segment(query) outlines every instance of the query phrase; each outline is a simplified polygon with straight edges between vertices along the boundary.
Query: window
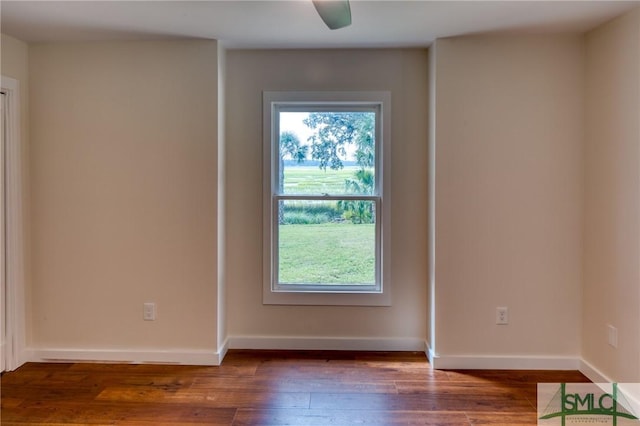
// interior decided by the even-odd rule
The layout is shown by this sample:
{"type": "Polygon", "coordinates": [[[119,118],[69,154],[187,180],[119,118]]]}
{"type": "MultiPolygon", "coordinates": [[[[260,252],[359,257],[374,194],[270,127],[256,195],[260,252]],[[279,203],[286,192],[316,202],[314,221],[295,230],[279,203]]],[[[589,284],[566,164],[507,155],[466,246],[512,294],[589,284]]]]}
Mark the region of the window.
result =
{"type": "Polygon", "coordinates": [[[263,300],[265,304],[337,305],[390,305],[389,277],[389,150],[390,94],[386,92],[265,92],[263,97],[264,127],[264,279],[263,300]]]}

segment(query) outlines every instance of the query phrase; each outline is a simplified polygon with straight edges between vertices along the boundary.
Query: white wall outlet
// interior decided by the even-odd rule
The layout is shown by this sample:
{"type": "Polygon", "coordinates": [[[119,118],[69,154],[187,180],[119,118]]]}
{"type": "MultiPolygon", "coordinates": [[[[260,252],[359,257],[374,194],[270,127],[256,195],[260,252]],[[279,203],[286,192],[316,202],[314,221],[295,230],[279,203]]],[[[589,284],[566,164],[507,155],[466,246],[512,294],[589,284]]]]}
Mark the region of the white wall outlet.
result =
{"type": "Polygon", "coordinates": [[[143,319],[146,321],[152,321],[156,320],[156,304],[151,302],[148,302],[143,304],[143,319]]]}
{"type": "Polygon", "coordinates": [[[499,325],[507,325],[508,323],[508,308],[506,307],[497,307],[496,310],[496,324],[499,325]]]}
{"type": "Polygon", "coordinates": [[[607,325],[608,337],[608,344],[613,347],[616,348],[618,347],[618,335],[617,328],[611,325],[607,325]]]}

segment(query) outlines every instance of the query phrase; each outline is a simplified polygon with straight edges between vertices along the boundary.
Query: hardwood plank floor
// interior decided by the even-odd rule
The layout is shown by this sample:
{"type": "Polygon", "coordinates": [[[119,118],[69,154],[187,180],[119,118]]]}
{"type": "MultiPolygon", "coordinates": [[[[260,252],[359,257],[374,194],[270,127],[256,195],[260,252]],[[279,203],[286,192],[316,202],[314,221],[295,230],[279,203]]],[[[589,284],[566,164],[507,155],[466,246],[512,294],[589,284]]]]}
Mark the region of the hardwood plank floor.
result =
{"type": "Polygon", "coordinates": [[[112,364],[27,364],[16,371],[3,374],[0,380],[1,425],[194,425],[354,425],[536,425],[536,386],[538,382],[588,382],[582,374],[572,371],[433,371],[423,353],[393,353],[266,351],[230,351],[220,367],[112,364]]]}

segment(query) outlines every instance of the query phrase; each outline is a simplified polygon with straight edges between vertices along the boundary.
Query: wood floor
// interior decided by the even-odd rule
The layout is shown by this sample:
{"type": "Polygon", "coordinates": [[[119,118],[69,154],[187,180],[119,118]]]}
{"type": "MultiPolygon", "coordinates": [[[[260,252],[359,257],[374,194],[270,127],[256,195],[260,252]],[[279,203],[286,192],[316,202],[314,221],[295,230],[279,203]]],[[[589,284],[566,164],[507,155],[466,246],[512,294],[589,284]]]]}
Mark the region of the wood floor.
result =
{"type": "Polygon", "coordinates": [[[128,425],[174,425],[187,424],[226,425],[406,425],[513,425],[536,425],[536,383],[588,381],[579,372],[519,371],[434,371],[421,353],[290,352],[260,351],[229,351],[221,367],[97,364],[28,364],[13,372],[3,374],[1,381],[1,425],[117,424],[128,425]]]}

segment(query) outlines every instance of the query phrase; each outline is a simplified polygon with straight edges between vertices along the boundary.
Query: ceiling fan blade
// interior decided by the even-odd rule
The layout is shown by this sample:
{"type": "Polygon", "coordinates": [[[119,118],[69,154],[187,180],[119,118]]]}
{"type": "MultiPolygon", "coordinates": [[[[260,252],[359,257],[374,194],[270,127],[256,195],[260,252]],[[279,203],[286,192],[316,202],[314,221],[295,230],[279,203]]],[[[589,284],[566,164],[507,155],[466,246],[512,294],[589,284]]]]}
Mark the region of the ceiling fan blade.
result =
{"type": "Polygon", "coordinates": [[[348,0],[312,0],[313,3],[319,15],[328,27],[333,30],[345,27],[351,25],[351,14],[350,5],[348,0]]]}

